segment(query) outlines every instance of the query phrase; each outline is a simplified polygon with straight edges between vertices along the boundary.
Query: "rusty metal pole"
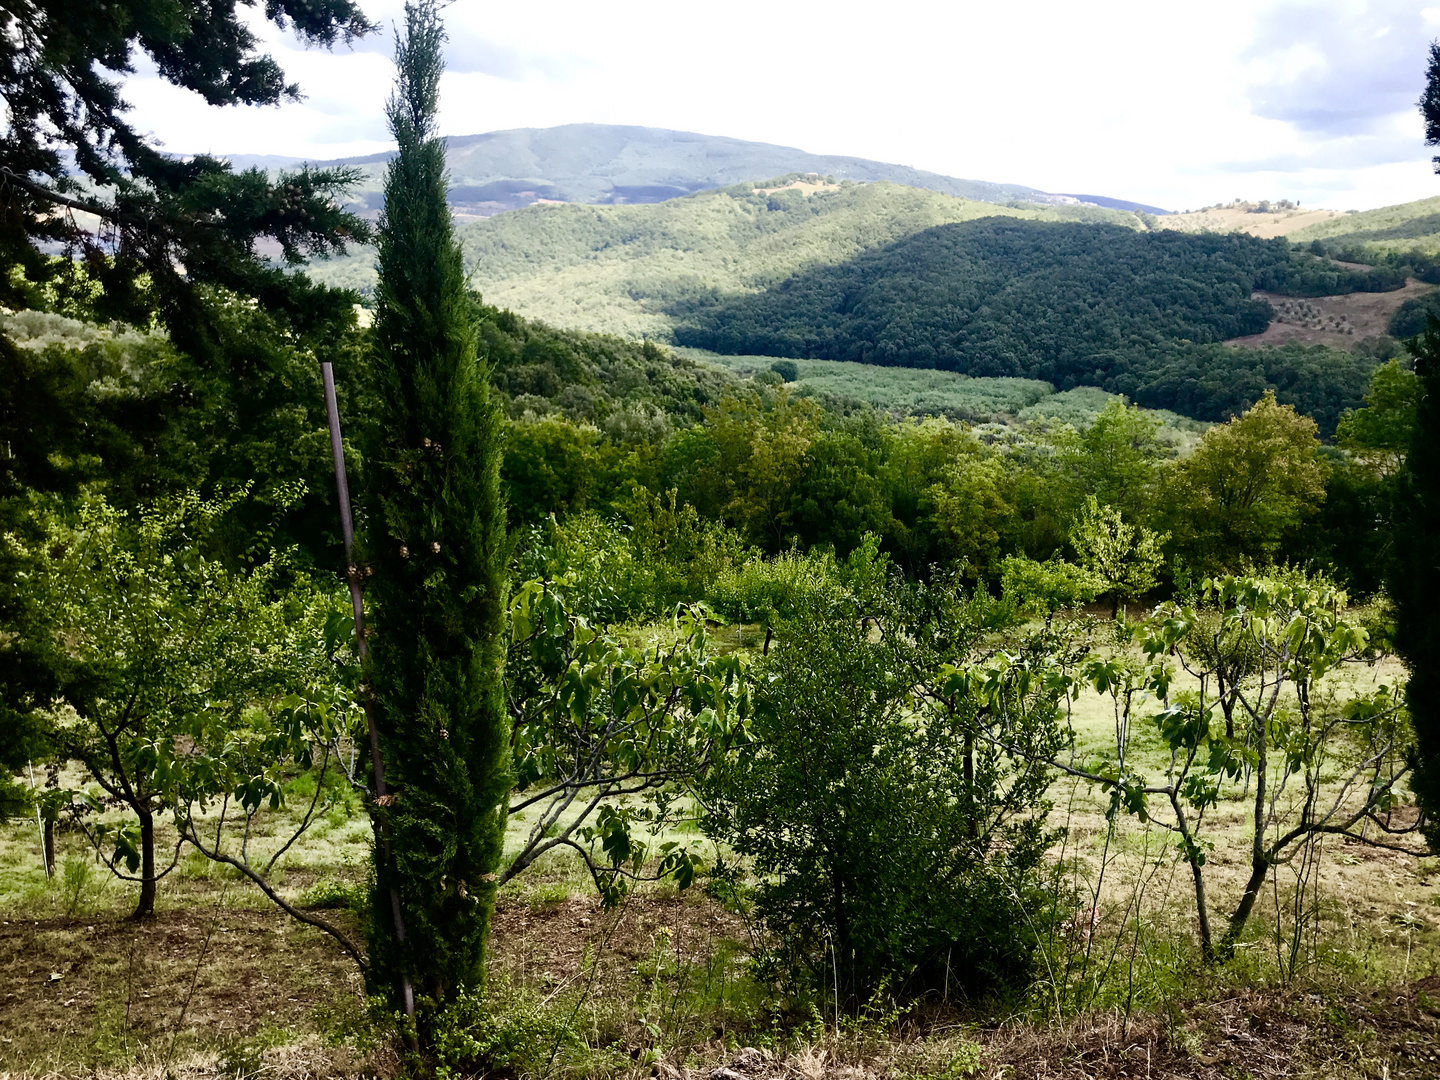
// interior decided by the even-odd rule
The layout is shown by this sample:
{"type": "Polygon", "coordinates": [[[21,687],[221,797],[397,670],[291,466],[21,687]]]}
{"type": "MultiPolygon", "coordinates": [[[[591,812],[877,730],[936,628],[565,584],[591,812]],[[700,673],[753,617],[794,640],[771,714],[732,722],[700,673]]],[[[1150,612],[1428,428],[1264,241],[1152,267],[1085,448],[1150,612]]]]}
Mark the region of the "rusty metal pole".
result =
{"type": "MultiPolygon", "coordinates": [[[[362,662],[368,658],[368,645],[366,641],[360,568],[353,562],[353,523],[332,364],[324,361],[321,367],[346,562],[346,574],[352,605],[358,654],[362,662]]],[[[388,797],[375,715],[373,695],[366,689],[363,694],[372,764],[375,797],[382,809],[388,797]]],[[[398,892],[392,880],[389,890],[396,939],[403,944],[406,936],[398,892]]],[[[403,1002],[406,1016],[414,1020],[414,995],[408,972],[401,972],[403,1002]]],[[[381,853],[388,869],[392,863],[388,829],[377,819],[376,831],[381,842],[381,853]]]]}

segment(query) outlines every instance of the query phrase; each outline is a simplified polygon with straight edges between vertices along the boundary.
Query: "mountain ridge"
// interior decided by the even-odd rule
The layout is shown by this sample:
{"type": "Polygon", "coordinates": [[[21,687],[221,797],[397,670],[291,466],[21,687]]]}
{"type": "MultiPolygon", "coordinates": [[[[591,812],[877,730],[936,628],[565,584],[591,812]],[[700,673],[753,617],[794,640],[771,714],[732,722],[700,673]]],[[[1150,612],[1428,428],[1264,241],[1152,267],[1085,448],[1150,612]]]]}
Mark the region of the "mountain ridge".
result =
{"type": "MultiPolygon", "coordinates": [[[[1026,185],[957,178],[912,167],[846,155],[823,155],[769,143],[636,125],[573,124],[544,128],[516,128],[447,138],[447,161],[451,174],[450,203],[461,216],[482,217],[542,201],[611,205],[655,202],[775,176],[810,173],[857,182],[890,182],[981,202],[1097,205],[1160,215],[1169,212],[1150,205],[1110,197],[1051,194],[1026,185]]],[[[363,212],[379,212],[382,170],[392,151],[308,162],[320,166],[355,166],[363,175],[353,200],[363,212]]],[[[307,162],[308,158],[238,154],[225,156],[238,167],[282,168],[307,162]]]]}

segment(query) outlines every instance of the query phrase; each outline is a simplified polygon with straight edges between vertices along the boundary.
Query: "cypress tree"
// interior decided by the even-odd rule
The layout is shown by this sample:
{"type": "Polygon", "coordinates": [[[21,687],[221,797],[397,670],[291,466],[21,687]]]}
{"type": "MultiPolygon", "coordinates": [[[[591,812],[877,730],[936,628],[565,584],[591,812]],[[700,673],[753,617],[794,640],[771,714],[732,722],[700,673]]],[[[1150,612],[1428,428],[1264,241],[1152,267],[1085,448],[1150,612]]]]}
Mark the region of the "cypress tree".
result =
{"type": "Polygon", "coordinates": [[[396,39],[397,84],[386,110],[399,149],[386,174],[379,235],[373,367],[379,406],[368,445],[365,558],[374,576],[369,587],[374,631],[368,669],[389,795],[377,809],[392,856],[378,855],[372,949],[375,990],[396,993],[402,974],[436,1009],[458,991],[481,985],[510,788],[509,731],[501,681],[503,616],[506,596],[504,518],[499,486],[501,420],[489,387],[488,365],[476,355],[476,332],[446,198],[445,147],[435,128],[444,33],[433,0],[415,0],[406,6],[405,29],[396,39]],[[403,941],[392,917],[392,888],[403,916],[403,941]]]}
{"type": "Polygon", "coordinates": [[[1440,322],[1431,316],[1429,330],[1411,344],[1420,388],[1413,438],[1404,469],[1399,476],[1392,570],[1388,587],[1394,605],[1396,649],[1410,671],[1406,700],[1415,736],[1414,771],[1410,784],[1427,818],[1426,835],[1433,847],[1440,847],[1440,600],[1440,471],[1440,322]]]}
{"type": "MultiPolygon", "coordinates": [[[[1440,850],[1440,605],[1440,472],[1440,320],[1431,314],[1426,332],[1406,344],[1414,356],[1420,392],[1411,445],[1398,479],[1394,523],[1394,554],[1386,584],[1394,605],[1396,650],[1410,671],[1405,698],[1415,737],[1411,787],[1428,822],[1425,831],[1432,848],[1440,850]]],[[[1417,104],[1425,123],[1426,145],[1440,147],[1440,40],[1430,44],[1425,90],[1417,104]]],[[[1434,159],[1436,173],[1440,173],[1440,159],[1434,159]]]]}

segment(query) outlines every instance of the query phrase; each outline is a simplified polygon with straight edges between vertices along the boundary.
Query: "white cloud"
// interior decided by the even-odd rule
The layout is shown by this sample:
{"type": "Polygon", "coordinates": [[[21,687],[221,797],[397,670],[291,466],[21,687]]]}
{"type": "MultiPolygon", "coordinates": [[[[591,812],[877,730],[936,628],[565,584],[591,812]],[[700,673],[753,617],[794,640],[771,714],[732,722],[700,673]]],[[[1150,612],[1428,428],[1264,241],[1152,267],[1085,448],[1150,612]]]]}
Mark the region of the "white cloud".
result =
{"type": "MultiPolygon", "coordinates": [[[[1440,193],[1413,105],[1420,93],[1428,35],[1440,33],[1440,8],[1420,10],[1400,0],[1313,0],[1294,2],[1105,0],[1093,5],[1041,0],[1024,5],[896,0],[884,5],[688,5],[646,0],[601,6],[587,0],[553,0],[542,7],[457,0],[444,10],[451,37],[441,125],[450,134],[586,121],[671,127],[892,161],[968,178],[1024,183],[1049,190],[1106,194],[1181,208],[1239,195],[1361,207],[1440,193]]],[[[151,77],[132,78],[128,91],[138,123],[177,150],[333,156],[384,148],[382,108],[391,78],[388,28],[401,14],[399,3],[377,0],[366,9],[388,29],[356,51],[303,51],[273,29],[264,32],[281,63],[308,96],[304,102],[268,110],[215,110],[151,77]]]]}

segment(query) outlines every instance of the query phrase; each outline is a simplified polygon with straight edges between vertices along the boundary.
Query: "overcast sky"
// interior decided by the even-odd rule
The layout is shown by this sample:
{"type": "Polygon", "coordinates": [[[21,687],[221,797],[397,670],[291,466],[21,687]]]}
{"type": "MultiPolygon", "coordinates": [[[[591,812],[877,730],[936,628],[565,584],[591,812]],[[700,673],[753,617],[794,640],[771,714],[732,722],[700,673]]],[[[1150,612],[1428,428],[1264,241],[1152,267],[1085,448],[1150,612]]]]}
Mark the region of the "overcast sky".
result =
{"type": "MultiPolygon", "coordinates": [[[[640,124],[729,136],[904,164],[965,178],[1025,184],[1050,191],[1104,194],[1182,210],[1233,198],[1299,199],[1303,205],[1360,209],[1440,195],[1415,103],[1421,92],[1429,42],[1440,36],[1440,7],[1399,0],[1134,0],[924,3],[908,0],[861,4],[700,4],[639,0],[527,3],[457,0],[445,9],[449,67],[442,90],[442,128],[448,135],[577,122],[640,124]]],[[[271,26],[263,36],[306,100],[276,109],[216,109],[158,80],[144,64],[126,87],[135,121],[176,152],[265,153],[331,158],[387,148],[382,108],[391,80],[391,28],[402,7],[390,0],[361,0],[385,31],[351,49],[305,50],[271,26]]]]}

